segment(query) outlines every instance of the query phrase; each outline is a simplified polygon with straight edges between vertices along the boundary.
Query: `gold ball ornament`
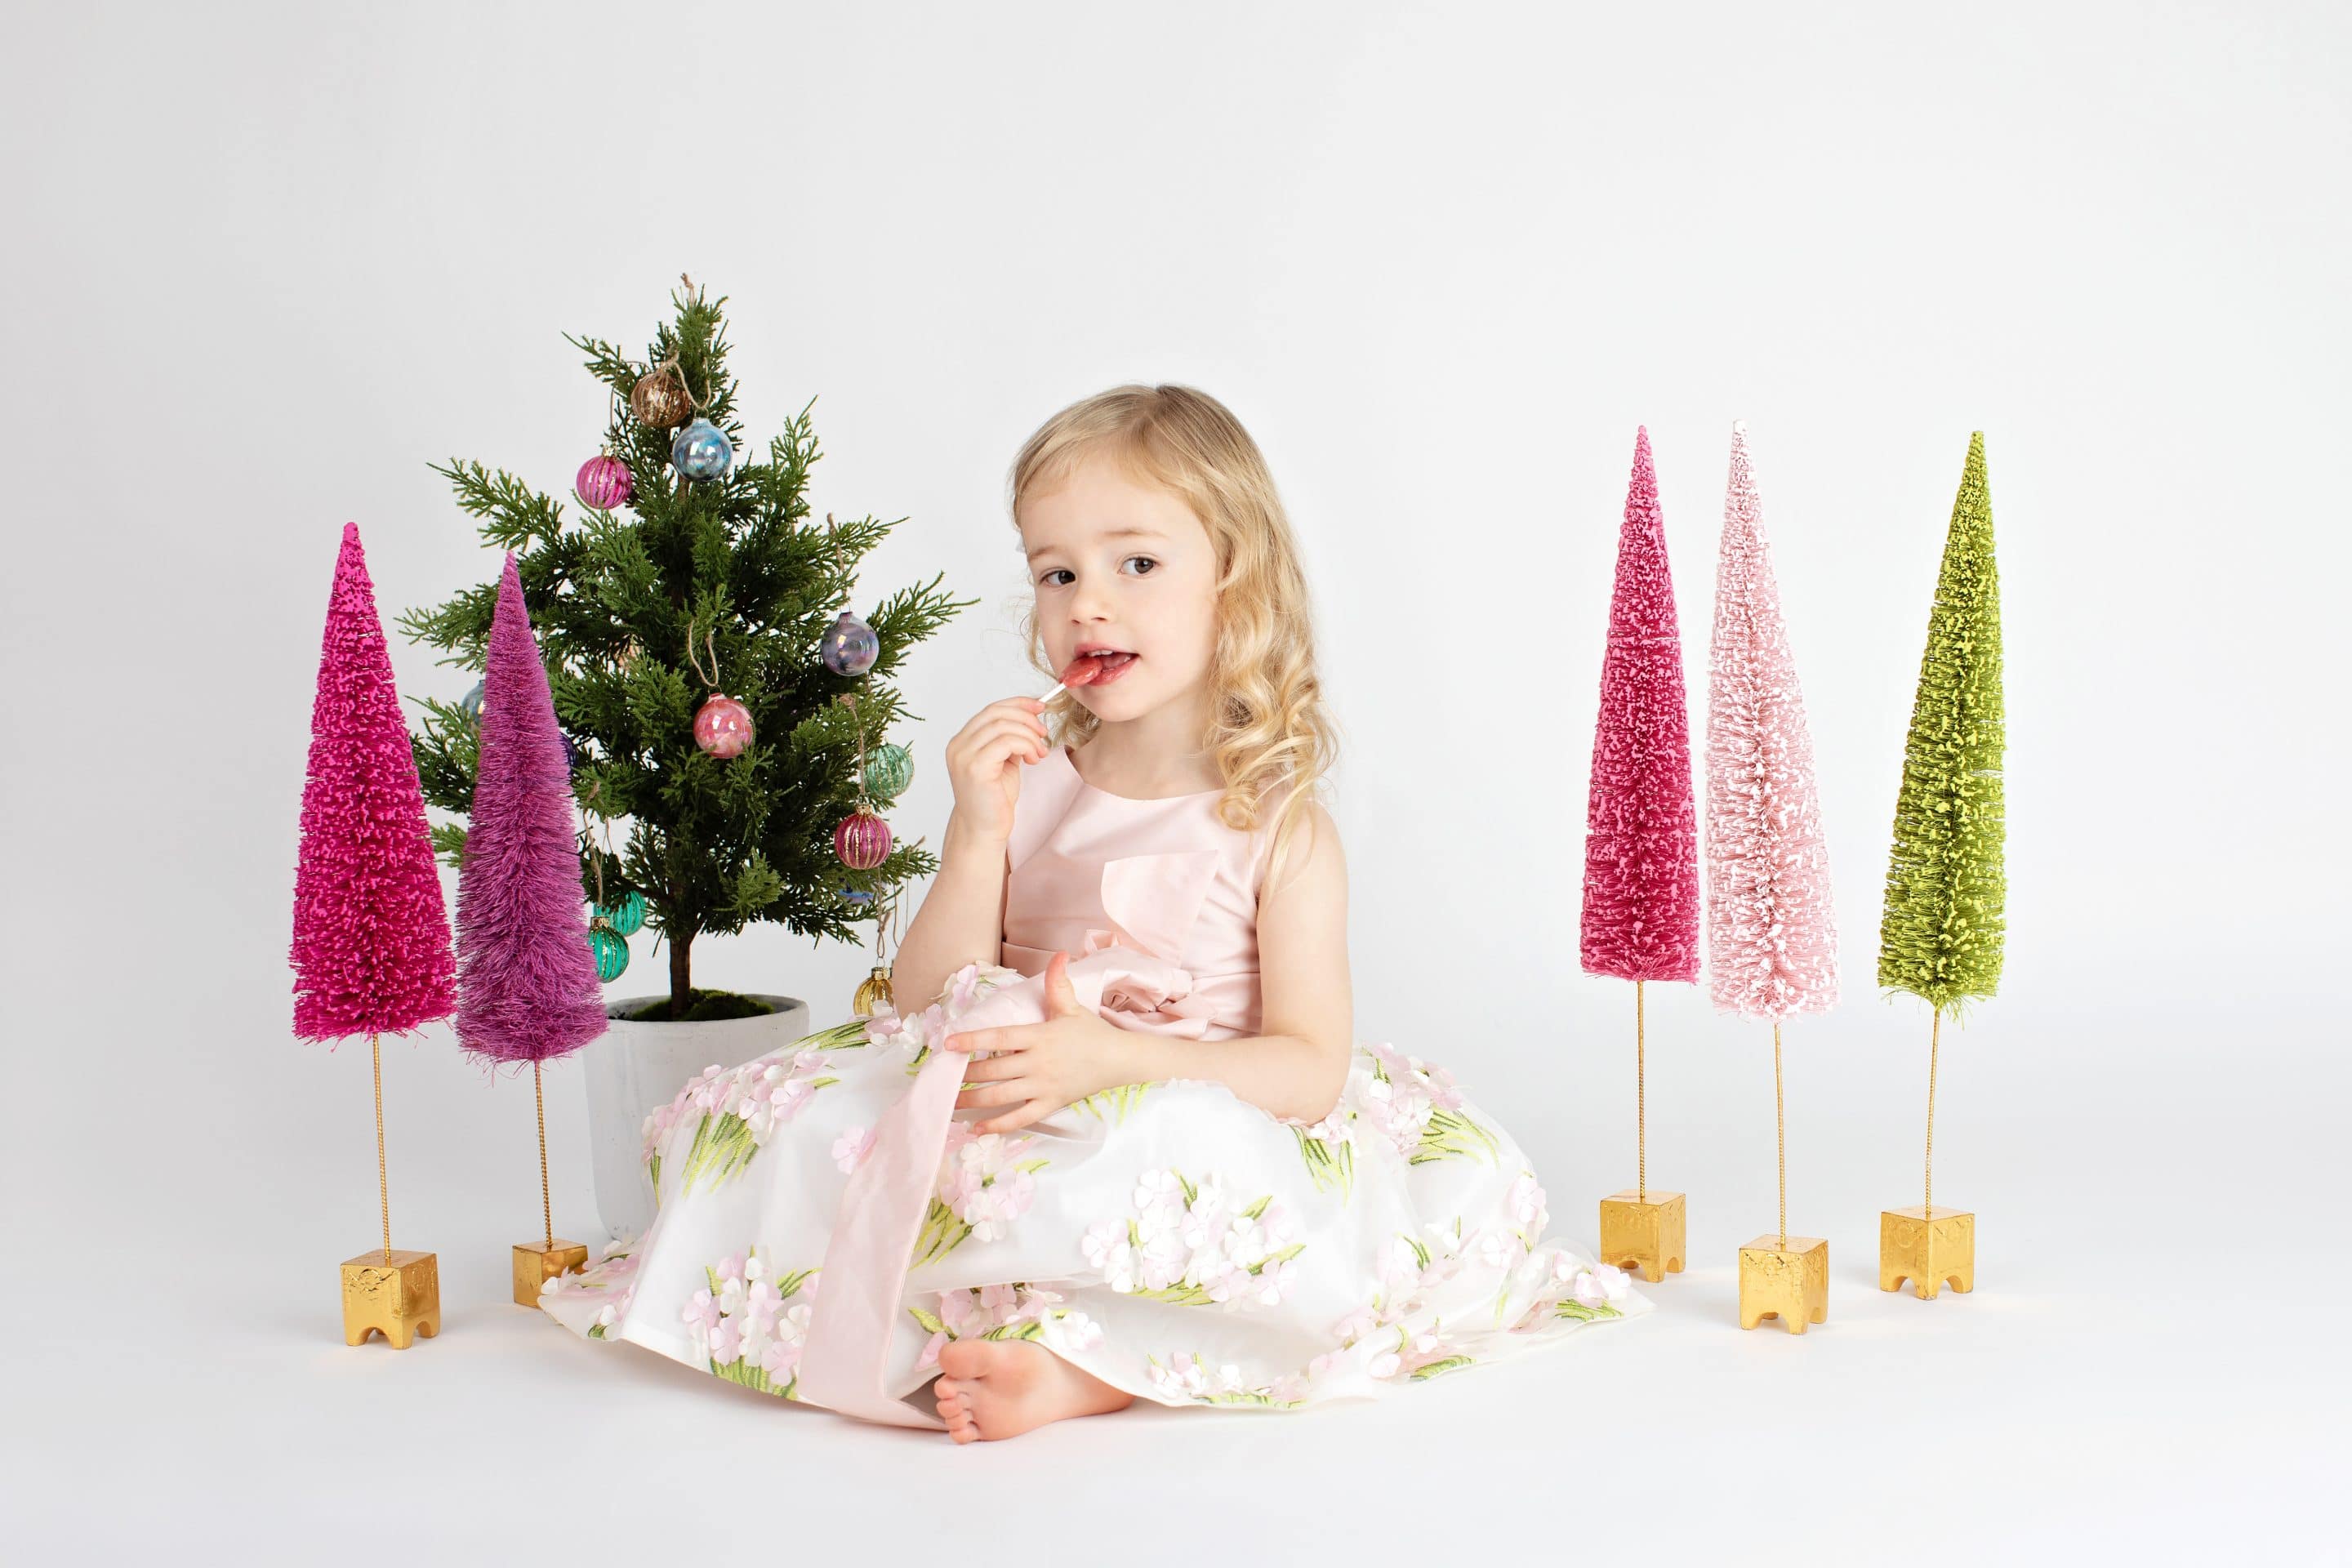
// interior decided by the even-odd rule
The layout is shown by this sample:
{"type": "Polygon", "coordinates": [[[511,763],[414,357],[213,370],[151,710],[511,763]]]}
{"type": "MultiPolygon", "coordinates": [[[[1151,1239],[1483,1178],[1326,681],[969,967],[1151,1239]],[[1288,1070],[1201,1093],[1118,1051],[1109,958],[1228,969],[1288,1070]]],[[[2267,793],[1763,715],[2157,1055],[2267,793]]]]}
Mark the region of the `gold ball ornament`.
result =
{"type": "Polygon", "coordinates": [[[692,400],[685,384],[669,363],[654,369],[635,383],[630,396],[630,406],[637,420],[651,427],[667,429],[683,424],[692,412],[692,400]]]}

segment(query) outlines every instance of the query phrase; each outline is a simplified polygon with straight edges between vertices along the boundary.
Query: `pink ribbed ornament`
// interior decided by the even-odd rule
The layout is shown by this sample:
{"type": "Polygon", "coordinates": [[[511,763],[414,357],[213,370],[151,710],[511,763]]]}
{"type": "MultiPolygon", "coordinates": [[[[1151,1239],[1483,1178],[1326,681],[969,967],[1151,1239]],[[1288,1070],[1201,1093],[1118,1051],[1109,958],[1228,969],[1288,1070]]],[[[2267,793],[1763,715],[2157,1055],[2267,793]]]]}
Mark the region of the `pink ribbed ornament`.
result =
{"type": "Polygon", "coordinates": [[[449,928],[417,774],[356,524],[346,522],[334,575],[315,691],[307,776],[302,797],[290,959],[296,973],[294,1033],[305,1040],[406,1031],[448,1015],[455,1005],[449,928]]]}
{"type": "Polygon", "coordinates": [[[754,724],[748,707],[736,699],[719,693],[707,700],[698,711],[694,723],[694,733],[698,747],[717,759],[727,760],[736,757],[751,745],[754,738],[754,724]]]}
{"type": "Polygon", "coordinates": [[[869,870],[879,867],[888,856],[893,841],[888,823],[876,814],[861,809],[843,820],[836,828],[834,840],[837,858],[846,866],[856,870],[869,870]]]}
{"type": "Polygon", "coordinates": [[[581,467],[575,479],[575,492],[584,504],[599,510],[609,510],[627,502],[635,492],[633,477],[626,464],[606,453],[591,458],[581,467]]]}
{"type": "Polygon", "coordinates": [[[508,552],[487,652],[478,776],[458,888],[458,1039],[467,1050],[492,1062],[550,1060],[576,1049],[607,1029],[595,957],[588,938],[571,782],[544,663],[531,633],[513,555],[508,552]]]}
{"type": "Polygon", "coordinates": [[[1697,843],[1679,636],[1660,506],[1646,428],[1640,428],[1622,520],[1590,782],[1580,955],[1586,972],[1641,981],[1696,981],[1698,974],[1697,843]]]}
{"type": "Polygon", "coordinates": [[[1837,997],[1838,968],[1832,889],[1820,819],[1811,741],[1773,573],[1743,424],[1735,422],[1716,595],[1706,739],[1707,926],[1711,994],[1718,1009],[1773,1019],[1831,1008],[1837,997]]]}

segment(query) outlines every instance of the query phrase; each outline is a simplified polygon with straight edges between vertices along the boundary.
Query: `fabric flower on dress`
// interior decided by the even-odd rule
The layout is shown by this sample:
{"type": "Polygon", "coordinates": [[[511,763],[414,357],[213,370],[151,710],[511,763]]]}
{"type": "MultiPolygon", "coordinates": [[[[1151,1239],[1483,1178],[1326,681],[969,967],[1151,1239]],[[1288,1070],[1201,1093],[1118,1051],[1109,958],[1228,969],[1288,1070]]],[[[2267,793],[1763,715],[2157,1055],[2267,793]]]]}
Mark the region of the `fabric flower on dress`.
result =
{"type": "Polygon", "coordinates": [[[1370,1075],[1358,1081],[1359,1110],[1372,1130],[1413,1165],[1446,1159],[1477,1158],[1493,1164],[1500,1154],[1495,1136],[1463,1110],[1463,1096],[1448,1070],[1377,1043],[1367,1047],[1372,1059],[1370,1075]]]}
{"type": "Polygon", "coordinates": [[[1475,1357],[1464,1352],[1442,1331],[1433,1326],[1417,1331],[1400,1326],[1391,1343],[1385,1341],[1366,1364],[1366,1369],[1373,1378],[1386,1380],[1402,1378],[1421,1382],[1475,1363],[1475,1357]]]}
{"type": "Polygon", "coordinates": [[[788,1398],[796,1397],[796,1371],[814,1303],[818,1269],[809,1268],[777,1275],[754,1247],[730,1255],[704,1268],[708,1288],[697,1291],[682,1311],[698,1353],[713,1373],[753,1389],[788,1398]]]}
{"type": "Polygon", "coordinates": [[[1213,1366],[1195,1353],[1178,1352],[1164,1364],[1155,1356],[1149,1359],[1149,1376],[1154,1389],[1170,1400],[1202,1404],[1292,1407],[1303,1402],[1305,1379],[1296,1373],[1265,1383],[1251,1384],[1239,1365],[1228,1363],[1213,1366]]]}
{"type": "Polygon", "coordinates": [[[1036,1136],[997,1133],[975,1134],[969,1121],[950,1121],[933,1197],[914,1248],[914,1261],[923,1264],[945,1256],[969,1238],[985,1242],[1002,1239],[1034,1200],[1035,1173],[1048,1166],[1047,1159],[1027,1156],[1041,1142],[1036,1136]]]}
{"type": "Polygon", "coordinates": [[[1213,1172],[1195,1184],[1178,1170],[1151,1170],[1142,1173],[1133,1193],[1134,1215],[1098,1220],[1081,1239],[1081,1253],[1115,1291],[1188,1305],[1218,1305],[1235,1310],[1280,1304],[1291,1280],[1290,1260],[1305,1248],[1293,1218],[1270,1193],[1239,1207],[1213,1172]]]}
{"type": "Polygon", "coordinates": [[[1085,1312],[1063,1309],[1061,1292],[1018,1282],[940,1291],[936,1311],[910,1307],[909,1313],[930,1335],[918,1359],[918,1370],[935,1366],[943,1344],[963,1338],[1039,1341],[1052,1348],[1084,1351],[1100,1346],[1104,1332],[1085,1312]]]}
{"type": "Polygon", "coordinates": [[[832,1145],[832,1157],[837,1167],[845,1174],[852,1173],[874,1150],[877,1136],[871,1126],[856,1126],[845,1129],[832,1145]]]}

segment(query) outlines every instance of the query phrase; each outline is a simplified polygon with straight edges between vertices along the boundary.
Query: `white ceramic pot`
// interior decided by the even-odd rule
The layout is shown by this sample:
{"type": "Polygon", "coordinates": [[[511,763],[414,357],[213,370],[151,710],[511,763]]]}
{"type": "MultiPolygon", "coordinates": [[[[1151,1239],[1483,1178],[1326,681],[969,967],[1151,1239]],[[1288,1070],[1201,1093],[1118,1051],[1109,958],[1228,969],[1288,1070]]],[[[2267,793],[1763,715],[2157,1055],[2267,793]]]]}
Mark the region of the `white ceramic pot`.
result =
{"type": "Polygon", "coordinates": [[[809,1006],[796,998],[747,994],[774,1008],[770,1014],[733,1019],[680,1022],[638,1022],[623,1017],[662,999],[646,995],[607,1003],[610,1029],[583,1049],[592,1169],[599,1214],[612,1237],[635,1237],[651,1224],[655,1211],[653,1190],[643,1164],[642,1126],[647,1114],[670,1100],[686,1082],[714,1064],[730,1068],[797,1041],[812,1033],[809,1006]]]}

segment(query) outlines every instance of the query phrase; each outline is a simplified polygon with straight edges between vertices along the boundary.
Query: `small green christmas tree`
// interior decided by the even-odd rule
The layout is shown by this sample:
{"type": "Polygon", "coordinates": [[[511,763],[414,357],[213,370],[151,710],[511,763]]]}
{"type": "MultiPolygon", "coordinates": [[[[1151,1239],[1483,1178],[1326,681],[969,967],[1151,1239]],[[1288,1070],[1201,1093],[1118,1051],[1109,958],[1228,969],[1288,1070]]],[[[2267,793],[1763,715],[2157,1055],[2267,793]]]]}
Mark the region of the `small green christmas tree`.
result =
{"type": "MultiPolygon", "coordinates": [[[[936,858],[919,845],[898,844],[877,868],[853,871],[835,856],[834,830],[861,802],[859,725],[869,751],[905,713],[888,679],[912,647],[975,600],[953,601],[932,581],[896,593],[865,614],[880,652],[864,676],[835,674],[820,659],[820,643],[854,591],[857,563],[896,526],[872,518],[813,523],[805,490],[819,448],[806,405],[771,443],[765,461],[734,461],[719,478],[687,479],[672,465],[674,430],[636,415],[667,413],[631,394],[667,367],[694,407],[743,455],[736,381],[727,373],[721,299],[707,302],[690,280],[641,364],[602,340],[568,337],[614,397],[605,454],[627,467],[626,484],[607,466],[596,505],[568,520],[562,503],[477,461],[438,466],[491,549],[511,552],[547,665],[556,713],[578,753],[572,784],[580,806],[583,895],[613,906],[635,891],[669,947],[669,1018],[727,1016],[761,1010],[743,998],[697,994],[690,981],[696,939],[770,921],[814,939],[858,940],[852,922],[871,920],[880,899],[854,900],[936,870],[936,858]],[[715,688],[750,709],[755,738],[740,754],[722,759],[698,747],[694,720],[715,688]],[[625,849],[594,858],[600,826],[627,818],[625,849]]],[[[474,795],[478,724],[465,704],[427,699],[414,747],[425,800],[446,812],[467,814],[474,795]]],[[[498,595],[494,580],[399,622],[411,639],[451,652],[440,662],[481,671],[498,595]]],[[[436,826],[436,849],[454,865],[464,856],[463,825],[436,826]]]]}
{"type": "Polygon", "coordinates": [[[1998,584],[1982,432],[1973,433],[1949,524],[1916,696],[1894,825],[1882,927],[1878,978],[1882,987],[1921,996],[1940,1013],[1995,994],[2001,968],[2004,931],[2003,713],[1998,584]]]}

